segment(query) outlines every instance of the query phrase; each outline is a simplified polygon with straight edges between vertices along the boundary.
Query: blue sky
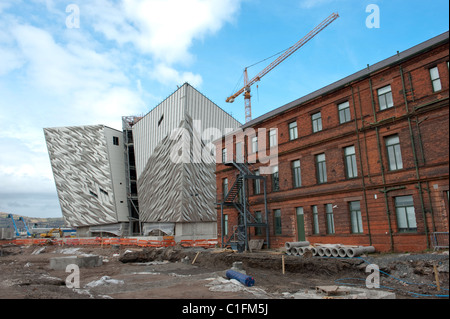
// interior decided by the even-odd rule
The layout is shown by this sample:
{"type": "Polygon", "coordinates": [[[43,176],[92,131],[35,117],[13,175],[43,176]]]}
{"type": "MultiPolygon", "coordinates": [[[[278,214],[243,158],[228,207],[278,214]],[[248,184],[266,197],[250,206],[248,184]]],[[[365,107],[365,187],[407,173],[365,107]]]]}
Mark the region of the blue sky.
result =
{"type": "MultiPolygon", "coordinates": [[[[341,17],[266,76],[253,88],[252,109],[254,118],[384,59],[447,31],[449,23],[449,1],[361,0],[88,0],[0,0],[0,161],[0,211],[38,217],[57,217],[61,216],[43,132],[44,127],[102,124],[121,129],[121,115],[144,115],[186,81],[240,121],[245,121],[243,96],[238,97],[233,104],[224,103],[241,77],[244,68],[291,46],[332,13],[337,11],[341,17]],[[365,8],[375,3],[380,11],[380,28],[368,28],[365,21],[370,14],[365,8]],[[70,28],[74,11],[65,12],[70,4],[79,9],[79,28],[70,28]]],[[[254,76],[268,64],[270,60],[249,69],[249,77],[254,76]]]]}

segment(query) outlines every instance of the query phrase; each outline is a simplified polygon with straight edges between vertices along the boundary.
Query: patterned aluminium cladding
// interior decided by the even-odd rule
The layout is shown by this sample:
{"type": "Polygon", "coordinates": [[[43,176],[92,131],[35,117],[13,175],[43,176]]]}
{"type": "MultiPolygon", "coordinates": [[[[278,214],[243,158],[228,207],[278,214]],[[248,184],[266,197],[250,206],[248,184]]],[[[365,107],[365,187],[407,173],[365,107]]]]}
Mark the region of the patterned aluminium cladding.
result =
{"type": "Polygon", "coordinates": [[[204,144],[200,137],[206,129],[213,128],[220,132],[218,139],[227,129],[233,130],[241,126],[241,124],[195,89],[186,83],[133,126],[133,134],[135,153],[138,189],[139,209],[139,217],[142,222],[154,223],[175,222],[207,222],[216,221],[215,200],[216,188],[215,173],[215,158],[206,151],[201,161],[196,160],[192,161],[185,157],[181,164],[171,159],[171,152],[180,145],[184,145],[185,149],[193,150],[195,145],[203,149],[204,144]],[[185,132],[189,133],[178,137],[187,139],[177,144],[174,132],[185,132]]]}
{"type": "MultiPolygon", "coordinates": [[[[112,175],[107,142],[105,135],[105,127],[101,125],[87,126],[52,128],[44,129],[47,146],[63,217],[69,226],[76,227],[117,223],[118,221],[112,179],[112,175]]],[[[122,136],[120,131],[117,136],[122,136]]]]}
{"type": "Polygon", "coordinates": [[[190,149],[191,143],[203,146],[200,134],[194,130],[191,118],[186,114],[186,120],[181,121],[178,133],[164,138],[155,149],[138,181],[139,208],[140,221],[157,223],[164,222],[205,222],[216,221],[216,215],[214,207],[215,197],[215,163],[214,158],[208,151],[203,155],[207,157],[196,163],[190,163],[190,154],[185,151],[190,149]]]}
{"type": "MultiPolygon", "coordinates": [[[[162,140],[180,125],[181,121],[185,119],[185,115],[189,115],[193,120],[201,124],[198,130],[202,132],[206,129],[211,128],[215,128],[224,133],[227,128],[233,130],[243,125],[190,85],[186,83],[157,106],[133,126],[133,133],[136,163],[137,178],[139,178],[154,150],[162,140]]],[[[221,137],[223,134],[217,137],[221,137]]]]}

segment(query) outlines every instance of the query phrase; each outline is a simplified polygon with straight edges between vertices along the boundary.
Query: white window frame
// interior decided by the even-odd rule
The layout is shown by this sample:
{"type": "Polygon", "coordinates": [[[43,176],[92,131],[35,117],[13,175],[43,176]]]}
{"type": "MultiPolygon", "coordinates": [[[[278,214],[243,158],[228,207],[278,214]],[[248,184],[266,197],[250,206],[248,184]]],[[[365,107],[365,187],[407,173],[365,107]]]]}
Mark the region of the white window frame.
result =
{"type": "Polygon", "coordinates": [[[343,124],[351,121],[350,105],[348,101],[345,102],[338,105],[339,117],[340,124],[343,124]]]}
{"type": "Polygon", "coordinates": [[[298,139],[298,131],[297,122],[295,121],[290,123],[289,124],[289,135],[290,141],[297,139],[298,139]]]}
{"type": "Polygon", "coordinates": [[[433,92],[437,92],[442,90],[442,85],[440,79],[439,70],[437,66],[434,67],[429,69],[431,81],[433,89],[433,92]]]}
{"type": "Polygon", "coordinates": [[[377,90],[379,103],[380,110],[383,110],[388,109],[394,107],[394,105],[392,91],[391,85],[387,85],[387,86],[381,88],[377,90]]]}
{"type": "Polygon", "coordinates": [[[398,170],[403,169],[403,164],[399,136],[397,135],[393,135],[388,137],[387,138],[386,136],[385,141],[387,152],[389,168],[390,171],[394,171],[398,170]]]}

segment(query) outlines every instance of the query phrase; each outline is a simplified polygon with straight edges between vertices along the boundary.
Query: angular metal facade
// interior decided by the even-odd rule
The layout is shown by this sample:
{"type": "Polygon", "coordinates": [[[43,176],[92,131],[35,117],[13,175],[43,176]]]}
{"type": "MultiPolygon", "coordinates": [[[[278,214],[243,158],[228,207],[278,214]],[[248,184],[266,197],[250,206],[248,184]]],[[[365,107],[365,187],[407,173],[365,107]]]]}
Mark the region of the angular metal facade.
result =
{"type": "Polygon", "coordinates": [[[170,222],[179,223],[216,222],[215,197],[216,192],[215,175],[215,159],[202,140],[202,135],[206,129],[212,128],[219,132],[218,139],[227,129],[233,130],[241,126],[240,123],[188,84],[185,84],[133,126],[133,132],[136,160],[139,206],[139,220],[146,223],[161,223],[170,222]]]}
{"type": "Polygon", "coordinates": [[[166,137],[162,140],[154,151],[142,173],[138,183],[138,189],[141,221],[158,223],[163,222],[203,222],[216,221],[215,204],[215,162],[214,157],[208,152],[204,152],[206,157],[197,163],[191,163],[189,154],[182,153],[190,150],[192,144],[202,145],[200,133],[194,131],[191,118],[186,114],[186,120],[182,121],[177,133],[166,137]]]}
{"type": "Polygon", "coordinates": [[[76,227],[111,224],[128,221],[127,216],[124,161],[122,132],[100,125],[87,126],[52,128],[45,128],[44,132],[59,199],[63,216],[67,224],[72,227],[76,227]]]}

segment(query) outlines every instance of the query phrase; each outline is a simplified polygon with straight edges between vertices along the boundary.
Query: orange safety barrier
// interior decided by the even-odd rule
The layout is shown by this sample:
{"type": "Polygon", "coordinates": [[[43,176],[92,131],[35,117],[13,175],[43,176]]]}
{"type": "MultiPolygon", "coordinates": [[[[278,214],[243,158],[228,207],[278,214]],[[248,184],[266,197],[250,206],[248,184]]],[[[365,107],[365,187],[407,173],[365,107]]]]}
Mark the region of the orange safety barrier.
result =
{"type": "Polygon", "coordinates": [[[67,245],[72,245],[74,246],[79,245],[79,239],[67,239],[66,242],[67,245]]]}
{"type": "Polygon", "coordinates": [[[173,240],[163,240],[161,243],[162,246],[165,247],[171,247],[176,245],[176,242],[173,240]]]}
{"type": "MultiPolygon", "coordinates": [[[[30,238],[27,239],[21,238],[9,241],[0,241],[0,244],[10,243],[14,243],[17,245],[44,245],[50,242],[55,245],[69,245],[73,246],[82,245],[105,245],[111,245],[115,244],[144,247],[172,247],[178,244],[174,239],[174,236],[164,236],[162,241],[158,240],[146,240],[134,238],[99,238],[101,237],[93,238],[69,238],[63,239],[51,238],[40,238],[42,239],[30,238]]],[[[212,248],[218,244],[218,239],[199,239],[197,240],[182,240],[178,243],[183,247],[197,247],[212,248]]]]}
{"type": "Polygon", "coordinates": [[[111,245],[115,245],[120,244],[120,238],[110,238],[110,239],[109,241],[111,245]]]}
{"type": "Polygon", "coordinates": [[[192,247],[194,243],[194,240],[181,240],[180,243],[181,246],[184,247],[192,247]]]}

